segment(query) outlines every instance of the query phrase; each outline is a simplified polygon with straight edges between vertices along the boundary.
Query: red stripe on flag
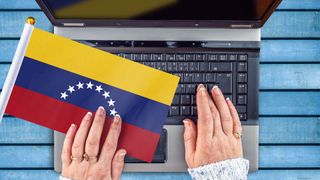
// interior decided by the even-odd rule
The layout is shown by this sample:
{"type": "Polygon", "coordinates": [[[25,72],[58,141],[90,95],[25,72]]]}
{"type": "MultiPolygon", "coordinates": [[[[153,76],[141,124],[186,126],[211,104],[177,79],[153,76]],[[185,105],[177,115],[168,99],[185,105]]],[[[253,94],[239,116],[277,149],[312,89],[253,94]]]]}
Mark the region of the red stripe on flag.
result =
{"type": "MultiPolygon", "coordinates": [[[[71,124],[73,123],[79,126],[83,117],[88,111],[88,110],[79,107],[65,102],[60,101],[50,97],[29,90],[16,85],[15,84],[6,109],[6,113],[17,117],[49,128],[64,133],[66,133],[71,124]],[[55,109],[54,112],[50,110],[55,109]]],[[[159,140],[160,136],[159,134],[122,122],[122,130],[119,141],[118,148],[124,148],[130,156],[149,162],[151,162],[159,140]]],[[[107,117],[101,143],[103,143],[108,131],[110,125],[112,120],[107,117]]]]}

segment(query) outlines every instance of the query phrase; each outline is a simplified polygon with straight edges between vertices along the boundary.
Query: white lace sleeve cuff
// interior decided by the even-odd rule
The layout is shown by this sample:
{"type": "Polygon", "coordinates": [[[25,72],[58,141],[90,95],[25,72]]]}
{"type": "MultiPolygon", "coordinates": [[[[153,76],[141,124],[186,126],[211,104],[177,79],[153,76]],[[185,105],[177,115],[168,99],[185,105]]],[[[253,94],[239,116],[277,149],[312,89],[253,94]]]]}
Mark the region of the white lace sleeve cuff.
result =
{"type": "Polygon", "coordinates": [[[60,175],[60,180],[72,180],[72,179],[61,176],[60,175]]]}
{"type": "Polygon", "coordinates": [[[218,162],[206,165],[191,169],[189,167],[188,171],[191,176],[193,180],[242,180],[246,180],[247,178],[248,171],[249,167],[249,161],[245,159],[241,158],[237,158],[235,159],[231,159],[218,162]]]}

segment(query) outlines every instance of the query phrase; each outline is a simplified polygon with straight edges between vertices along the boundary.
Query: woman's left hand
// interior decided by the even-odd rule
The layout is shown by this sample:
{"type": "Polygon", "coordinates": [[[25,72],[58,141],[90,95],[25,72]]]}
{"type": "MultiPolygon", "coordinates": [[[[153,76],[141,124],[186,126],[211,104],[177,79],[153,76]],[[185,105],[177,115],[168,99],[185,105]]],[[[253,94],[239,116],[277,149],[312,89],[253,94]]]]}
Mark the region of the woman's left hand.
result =
{"type": "Polygon", "coordinates": [[[121,119],[119,116],[115,116],[113,123],[112,123],[100,153],[99,150],[100,141],[106,117],[106,113],[103,107],[99,107],[93,121],[91,112],[87,113],[83,119],[79,128],[77,129],[76,125],[72,124],[66,135],[61,156],[62,160],[62,176],[74,180],[83,179],[102,180],[116,179],[116,180],[120,179],[124,164],[124,157],[127,152],[123,149],[117,150],[117,144],[121,129],[121,119]]]}

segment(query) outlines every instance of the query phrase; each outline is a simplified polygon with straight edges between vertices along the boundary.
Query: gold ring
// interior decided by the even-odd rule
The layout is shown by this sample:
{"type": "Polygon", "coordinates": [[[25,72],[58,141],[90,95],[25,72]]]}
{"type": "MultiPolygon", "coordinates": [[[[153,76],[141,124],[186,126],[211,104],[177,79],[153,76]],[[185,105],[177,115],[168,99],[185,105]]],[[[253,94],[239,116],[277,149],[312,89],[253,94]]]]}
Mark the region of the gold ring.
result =
{"type": "Polygon", "coordinates": [[[240,139],[242,137],[242,133],[238,132],[235,132],[234,135],[237,139],[240,139]]]}
{"type": "Polygon", "coordinates": [[[91,159],[97,159],[97,156],[89,156],[86,152],[85,154],[84,152],[83,157],[86,161],[89,161],[91,159]]]}
{"type": "Polygon", "coordinates": [[[83,157],[75,157],[71,155],[71,160],[76,160],[80,159],[81,162],[83,159],[83,157]]]}

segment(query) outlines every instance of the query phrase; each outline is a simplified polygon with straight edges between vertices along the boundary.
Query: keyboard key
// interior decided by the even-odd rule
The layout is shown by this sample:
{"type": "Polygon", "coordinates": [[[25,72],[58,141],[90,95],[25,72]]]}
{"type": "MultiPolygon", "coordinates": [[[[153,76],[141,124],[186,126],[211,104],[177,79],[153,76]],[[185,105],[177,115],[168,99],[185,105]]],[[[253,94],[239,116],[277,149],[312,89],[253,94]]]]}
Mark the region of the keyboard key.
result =
{"type": "Polygon", "coordinates": [[[247,113],[239,113],[239,116],[240,120],[246,120],[247,119],[246,114],[247,113]]]}
{"type": "Polygon", "coordinates": [[[199,64],[200,68],[199,68],[201,72],[205,71],[209,71],[209,69],[210,67],[208,62],[200,62],[199,64]]]}
{"type": "Polygon", "coordinates": [[[248,82],[247,81],[247,74],[243,73],[239,73],[237,78],[237,82],[242,83],[248,82]]]}
{"type": "Polygon", "coordinates": [[[183,84],[179,84],[177,88],[176,93],[185,93],[185,85],[183,84]]]}
{"type": "Polygon", "coordinates": [[[167,71],[169,72],[173,72],[177,71],[177,63],[175,62],[168,62],[167,65],[167,71]]]}
{"type": "Polygon", "coordinates": [[[180,111],[180,115],[185,116],[190,116],[190,106],[181,106],[180,111]]]}
{"type": "Polygon", "coordinates": [[[186,82],[191,83],[194,81],[194,74],[192,73],[187,73],[185,74],[184,75],[184,79],[183,77],[184,81],[182,82],[186,82]]]}
{"type": "Polygon", "coordinates": [[[175,95],[173,99],[173,100],[172,104],[175,105],[179,105],[180,103],[180,95],[175,95]]]}
{"type": "Polygon", "coordinates": [[[222,63],[210,63],[210,70],[216,72],[231,72],[232,70],[232,63],[230,62],[231,63],[227,62],[222,62],[224,63],[220,62],[222,63]]]}
{"type": "Polygon", "coordinates": [[[196,92],[197,85],[195,84],[187,84],[186,87],[186,93],[191,94],[195,94],[196,92]]]}
{"type": "Polygon", "coordinates": [[[188,63],[186,62],[179,62],[178,65],[178,71],[188,71],[188,63]]]}
{"type": "Polygon", "coordinates": [[[241,93],[239,94],[243,93],[247,93],[247,85],[245,84],[238,84],[237,93],[241,93]]]}
{"type": "Polygon", "coordinates": [[[236,61],[237,59],[237,55],[228,55],[228,60],[232,61],[236,61]]]}
{"type": "Polygon", "coordinates": [[[167,54],[166,56],[166,60],[170,61],[174,61],[175,59],[175,55],[173,54],[167,54]]]}
{"type": "Polygon", "coordinates": [[[152,59],[152,55],[150,54],[144,54],[141,56],[141,60],[144,61],[151,61],[152,59]]]}
{"type": "Polygon", "coordinates": [[[197,106],[192,106],[191,109],[191,115],[193,116],[197,116],[197,106]]]}
{"type": "Polygon", "coordinates": [[[238,67],[238,72],[247,72],[247,63],[245,62],[238,62],[238,66],[237,69],[238,67]]]}
{"type": "Polygon", "coordinates": [[[132,54],[132,57],[131,55],[132,60],[137,61],[141,61],[142,58],[141,57],[142,54],[132,54]]]}
{"type": "Polygon", "coordinates": [[[248,59],[247,56],[248,55],[239,55],[239,60],[242,61],[246,61],[248,59]]]}
{"type": "Polygon", "coordinates": [[[239,114],[242,113],[246,113],[246,106],[236,106],[236,108],[239,114]]]}
{"type": "Polygon", "coordinates": [[[208,60],[213,61],[219,60],[218,59],[217,55],[211,54],[209,55],[208,56],[208,60]]]}
{"type": "Polygon", "coordinates": [[[199,82],[204,82],[204,75],[200,73],[195,73],[194,76],[195,74],[194,81],[194,82],[201,83],[199,82]]]}
{"type": "Polygon", "coordinates": [[[190,95],[181,95],[181,104],[186,105],[192,104],[191,103],[191,99],[190,95]]]}
{"type": "Polygon", "coordinates": [[[225,55],[218,55],[218,59],[221,61],[226,61],[227,60],[227,56],[225,55]]]}
{"type": "Polygon", "coordinates": [[[161,54],[153,54],[152,56],[152,60],[155,61],[162,61],[163,59],[163,55],[161,54]]]}
{"type": "Polygon", "coordinates": [[[196,97],[195,92],[192,96],[191,94],[191,103],[192,105],[196,105],[196,97]]]}
{"type": "Polygon", "coordinates": [[[196,72],[199,71],[199,63],[197,62],[192,62],[188,64],[190,65],[189,66],[188,71],[192,72],[196,72]]]}
{"type": "Polygon", "coordinates": [[[186,54],[185,56],[185,60],[190,61],[194,61],[195,59],[194,55],[192,54],[186,54]]]}
{"type": "Polygon", "coordinates": [[[246,105],[247,103],[247,96],[245,95],[238,95],[237,102],[237,104],[242,105],[246,105]]]}
{"type": "Polygon", "coordinates": [[[171,106],[170,109],[170,114],[169,112],[170,116],[179,116],[179,107],[177,106],[171,106]]]}
{"type": "Polygon", "coordinates": [[[217,74],[217,82],[219,83],[219,87],[220,87],[223,93],[232,93],[232,74],[230,73],[221,73],[217,74]]]}
{"type": "Polygon", "coordinates": [[[198,61],[202,61],[206,60],[206,55],[204,54],[197,54],[196,57],[197,62],[198,61]]]}
{"type": "Polygon", "coordinates": [[[176,56],[176,60],[179,61],[185,61],[186,57],[185,59],[185,55],[179,54],[177,55],[176,56]]]}
{"type": "Polygon", "coordinates": [[[214,73],[207,73],[206,76],[206,82],[216,82],[216,74],[214,73]]]}

